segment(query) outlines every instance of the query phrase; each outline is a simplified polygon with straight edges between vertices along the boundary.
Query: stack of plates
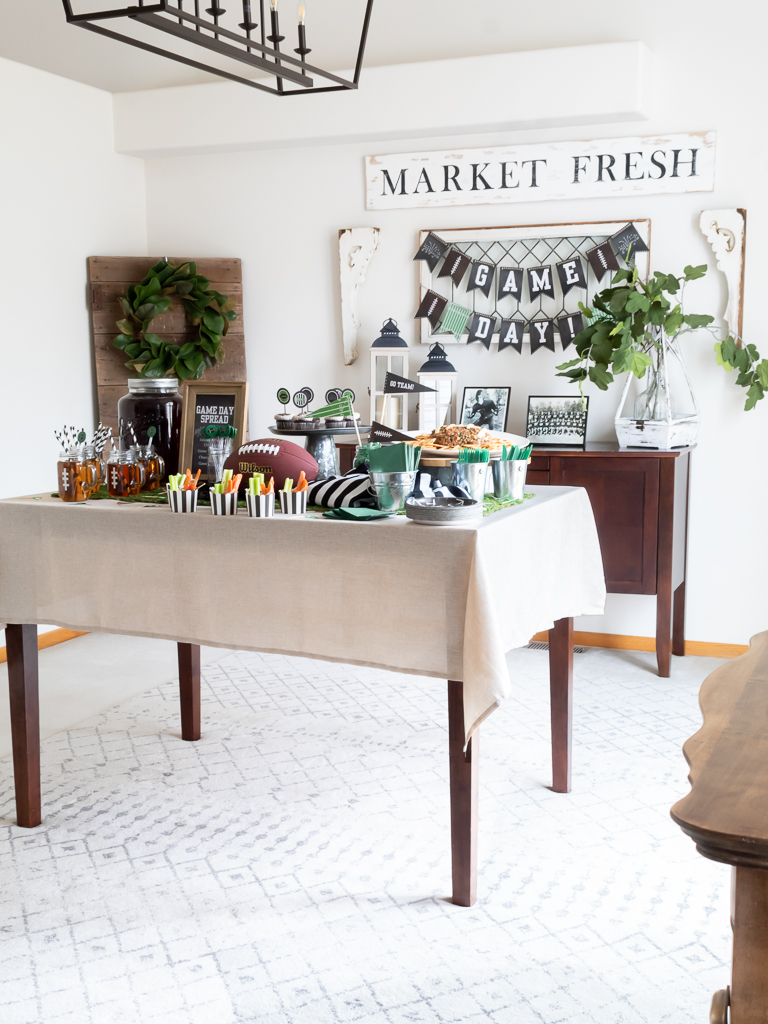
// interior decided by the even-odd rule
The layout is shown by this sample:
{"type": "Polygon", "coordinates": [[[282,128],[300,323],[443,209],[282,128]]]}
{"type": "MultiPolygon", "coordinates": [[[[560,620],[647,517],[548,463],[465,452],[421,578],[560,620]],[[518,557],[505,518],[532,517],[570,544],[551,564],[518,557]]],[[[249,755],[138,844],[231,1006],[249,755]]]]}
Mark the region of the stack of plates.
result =
{"type": "Polygon", "coordinates": [[[449,526],[464,523],[472,523],[482,519],[483,503],[470,499],[437,496],[433,498],[409,499],[405,502],[405,513],[408,518],[421,525],[449,526]]]}

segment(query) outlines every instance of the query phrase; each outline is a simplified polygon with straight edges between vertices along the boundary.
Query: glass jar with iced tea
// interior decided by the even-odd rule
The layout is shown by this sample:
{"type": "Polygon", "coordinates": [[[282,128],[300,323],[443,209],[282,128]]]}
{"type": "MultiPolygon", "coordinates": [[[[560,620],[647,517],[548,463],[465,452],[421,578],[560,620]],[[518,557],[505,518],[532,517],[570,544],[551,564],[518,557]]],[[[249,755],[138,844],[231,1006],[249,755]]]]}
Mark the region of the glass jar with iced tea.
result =
{"type": "Polygon", "coordinates": [[[113,449],[106,467],[107,475],[107,486],[110,497],[119,498],[138,494],[145,479],[144,467],[138,462],[134,453],[129,450],[113,449]]]}
{"type": "Polygon", "coordinates": [[[57,469],[59,498],[64,501],[71,502],[84,502],[90,495],[92,486],[95,480],[93,467],[87,465],[81,450],[72,450],[60,453],[57,469]]]}

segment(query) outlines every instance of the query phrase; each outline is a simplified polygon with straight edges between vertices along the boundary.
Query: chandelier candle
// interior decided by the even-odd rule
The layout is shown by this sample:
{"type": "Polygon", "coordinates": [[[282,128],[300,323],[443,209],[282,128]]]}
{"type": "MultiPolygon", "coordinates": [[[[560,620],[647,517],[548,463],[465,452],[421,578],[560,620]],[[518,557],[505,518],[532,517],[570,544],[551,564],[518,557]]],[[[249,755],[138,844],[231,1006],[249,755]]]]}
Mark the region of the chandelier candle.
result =
{"type": "Polygon", "coordinates": [[[305,5],[300,3],[298,9],[298,33],[299,45],[294,52],[298,53],[303,61],[306,59],[306,55],[312,51],[306,45],[305,20],[305,5]]]}

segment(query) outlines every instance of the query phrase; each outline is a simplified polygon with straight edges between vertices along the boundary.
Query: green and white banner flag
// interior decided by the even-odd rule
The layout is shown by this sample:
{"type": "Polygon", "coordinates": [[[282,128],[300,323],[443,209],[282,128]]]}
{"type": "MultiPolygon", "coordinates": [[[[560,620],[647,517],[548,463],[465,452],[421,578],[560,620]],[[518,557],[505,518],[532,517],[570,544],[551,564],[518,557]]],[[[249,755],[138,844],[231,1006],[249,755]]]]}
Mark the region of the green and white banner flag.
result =
{"type": "Polygon", "coordinates": [[[326,417],[341,416],[350,418],[354,417],[354,412],[351,399],[347,396],[335,402],[329,404],[323,407],[312,411],[311,415],[315,417],[326,417]]]}
{"type": "Polygon", "coordinates": [[[465,330],[468,320],[472,313],[471,310],[458,304],[451,302],[447,306],[440,321],[439,327],[437,333],[452,333],[459,341],[465,330]]]}

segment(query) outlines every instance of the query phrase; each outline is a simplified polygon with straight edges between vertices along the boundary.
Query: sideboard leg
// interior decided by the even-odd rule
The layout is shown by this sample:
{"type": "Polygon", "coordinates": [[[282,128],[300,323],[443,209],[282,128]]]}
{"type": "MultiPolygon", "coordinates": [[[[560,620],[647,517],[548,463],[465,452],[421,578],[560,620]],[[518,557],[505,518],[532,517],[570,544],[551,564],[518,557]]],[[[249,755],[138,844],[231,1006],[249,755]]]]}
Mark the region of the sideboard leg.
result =
{"type": "Polygon", "coordinates": [[[668,678],[670,674],[671,656],[671,629],[672,599],[671,587],[664,587],[660,585],[657,595],[656,638],[656,648],[658,671],[658,675],[663,678],[668,678]]]}
{"type": "Polygon", "coordinates": [[[38,666],[37,626],[32,624],[8,624],[5,629],[7,653],[17,826],[32,828],[41,824],[40,758],[38,666]]]}
{"type": "Polygon", "coordinates": [[[182,739],[192,741],[200,740],[201,734],[201,714],[200,645],[178,642],[178,651],[179,679],[182,732],[182,739]]]}
{"type": "Polygon", "coordinates": [[[564,618],[556,621],[549,633],[549,652],[553,786],[554,792],[567,793],[571,790],[572,719],[573,701],[573,618],[564,618]]]}
{"type": "Polygon", "coordinates": [[[730,1018],[733,1024],[763,1024],[768,1018],[768,871],[763,869],[736,867],[733,925],[733,950],[732,981],[730,989],[730,1018]]]}
{"type": "Polygon", "coordinates": [[[674,592],[673,605],[673,622],[672,653],[677,656],[685,656],[685,599],[686,585],[684,580],[674,592]]]}
{"type": "Polygon", "coordinates": [[[452,903],[469,908],[476,900],[478,808],[479,750],[479,730],[475,731],[464,752],[465,733],[462,682],[448,680],[449,752],[451,820],[452,880],[452,903]]]}

